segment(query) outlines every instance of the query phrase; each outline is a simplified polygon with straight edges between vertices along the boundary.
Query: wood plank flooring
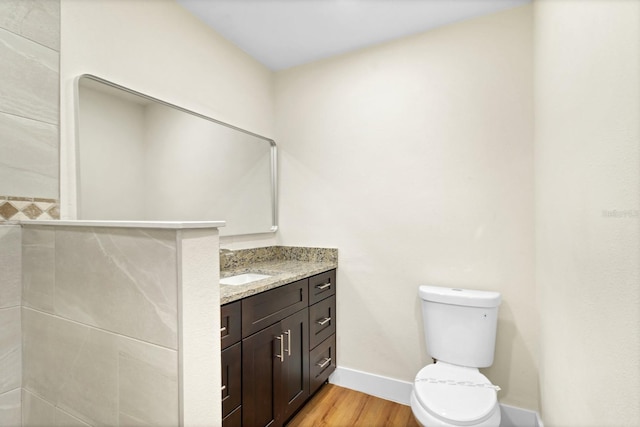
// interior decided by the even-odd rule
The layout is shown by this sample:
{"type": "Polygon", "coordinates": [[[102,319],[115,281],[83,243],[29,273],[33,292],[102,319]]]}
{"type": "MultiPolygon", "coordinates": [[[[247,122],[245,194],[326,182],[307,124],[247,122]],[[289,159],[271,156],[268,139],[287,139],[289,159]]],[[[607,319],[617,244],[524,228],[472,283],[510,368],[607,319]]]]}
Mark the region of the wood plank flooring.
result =
{"type": "Polygon", "coordinates": [[[410,407],[330,384],[326,384],[285,427],[419,427],[412,414],[410,407]]]}

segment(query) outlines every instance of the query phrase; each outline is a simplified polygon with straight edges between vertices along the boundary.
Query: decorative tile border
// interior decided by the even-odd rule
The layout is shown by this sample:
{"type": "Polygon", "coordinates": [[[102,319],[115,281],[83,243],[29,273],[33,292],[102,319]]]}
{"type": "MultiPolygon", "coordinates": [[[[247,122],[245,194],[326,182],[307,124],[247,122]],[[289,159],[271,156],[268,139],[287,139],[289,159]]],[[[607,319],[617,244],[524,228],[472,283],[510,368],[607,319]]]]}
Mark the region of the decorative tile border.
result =
{"type": "Polygon", "coordinates": [[[60,218],[59,207],[59,202],[55,199],[36,198],[7,196],[0,196],[0,221],[17,220],[56,220],[60,218]]]}

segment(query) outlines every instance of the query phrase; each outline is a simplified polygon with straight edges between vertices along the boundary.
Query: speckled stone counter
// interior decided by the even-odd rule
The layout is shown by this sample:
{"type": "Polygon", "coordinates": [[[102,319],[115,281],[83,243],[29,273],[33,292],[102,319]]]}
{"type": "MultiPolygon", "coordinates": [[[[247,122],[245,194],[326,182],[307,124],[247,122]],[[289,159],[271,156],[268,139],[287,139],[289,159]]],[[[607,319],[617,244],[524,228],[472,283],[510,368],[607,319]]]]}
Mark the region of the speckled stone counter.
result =
{"type": "Polygon", "coordinates": [[[270,275],[271,277],[249,283],[245,285],[220,285],[220,303],[225,304],[305,278],[336,268],[338,264],[338,250],[331,248],[318,248],[273,246],[271,247],[232,251],[222,250],[220,254],[221,278],[223,278],[245,273],[257,273],[270,275]]]}

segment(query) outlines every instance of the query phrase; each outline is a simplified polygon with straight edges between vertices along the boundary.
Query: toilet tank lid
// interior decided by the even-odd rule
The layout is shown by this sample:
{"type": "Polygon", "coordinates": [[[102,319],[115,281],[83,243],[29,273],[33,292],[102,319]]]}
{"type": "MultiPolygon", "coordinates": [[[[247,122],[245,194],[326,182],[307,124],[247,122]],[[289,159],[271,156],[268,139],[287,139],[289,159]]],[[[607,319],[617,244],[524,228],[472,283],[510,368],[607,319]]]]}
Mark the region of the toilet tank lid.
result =
{"type": "Polygon", "coordinates": [[[449,288],[423,285],[419,287],[419,295],[423,300],[428,301],[456,305],[474,307],[481,307],[490,308],[499,306],[501,302],[501,295],[499,292],[491,291],[472,290],[457,288],[449,288]]]}

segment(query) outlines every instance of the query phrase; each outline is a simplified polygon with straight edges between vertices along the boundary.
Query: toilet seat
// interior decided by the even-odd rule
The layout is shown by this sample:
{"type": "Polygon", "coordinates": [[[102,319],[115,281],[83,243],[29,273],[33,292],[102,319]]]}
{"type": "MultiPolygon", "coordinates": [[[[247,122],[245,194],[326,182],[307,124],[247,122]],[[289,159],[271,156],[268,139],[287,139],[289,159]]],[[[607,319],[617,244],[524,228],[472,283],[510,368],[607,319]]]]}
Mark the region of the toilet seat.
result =
{"type": "Polygon", "coordinates": [[[449,424],[462,426],[479,424],[493,416],[498,406],[496,389],[492,386],[490,381],[475,368],[469,368],[439,362],[435,364],[428,365],[419,371],[414,382],[414,394],[417,401],[423,409],[435,418],[449,424]]]}

